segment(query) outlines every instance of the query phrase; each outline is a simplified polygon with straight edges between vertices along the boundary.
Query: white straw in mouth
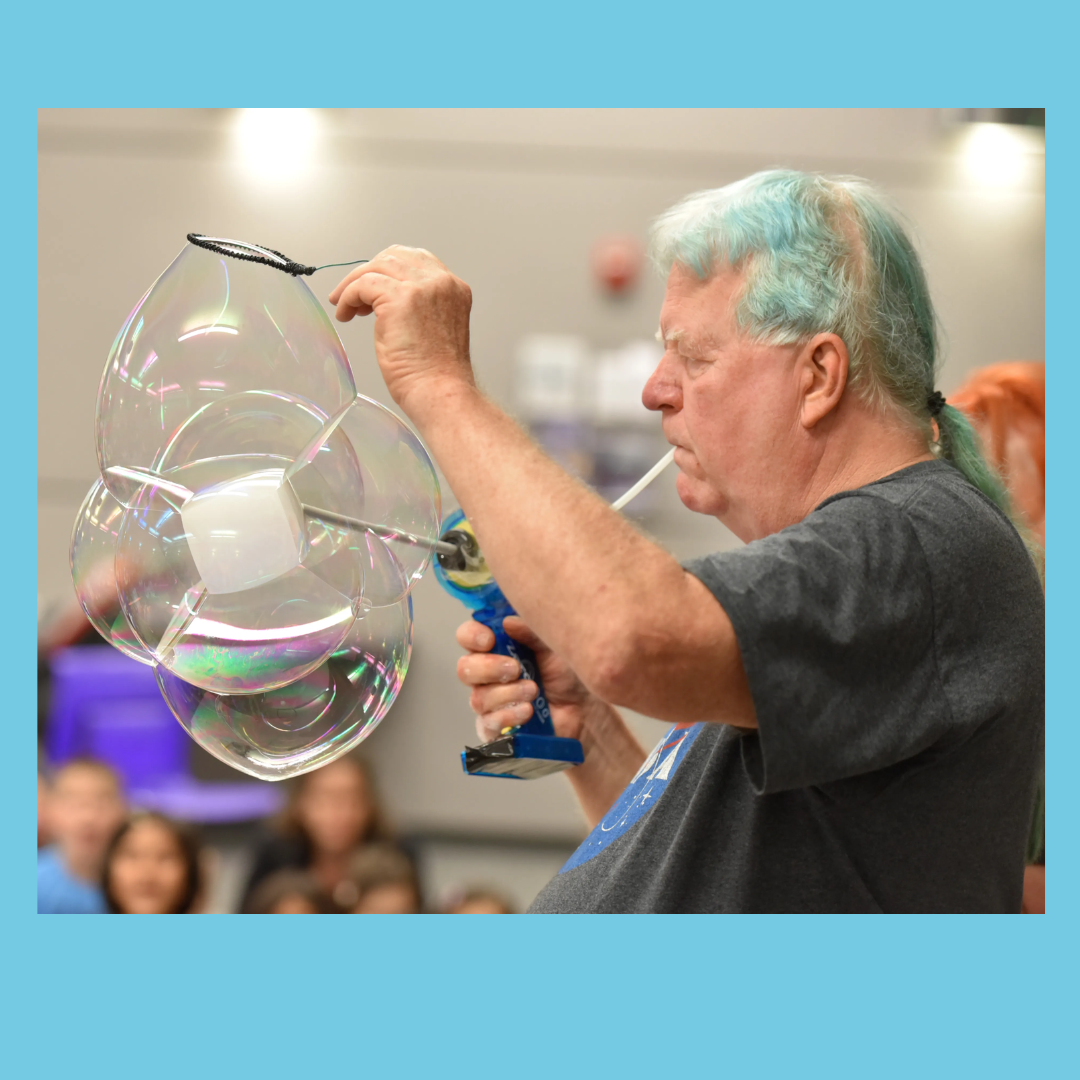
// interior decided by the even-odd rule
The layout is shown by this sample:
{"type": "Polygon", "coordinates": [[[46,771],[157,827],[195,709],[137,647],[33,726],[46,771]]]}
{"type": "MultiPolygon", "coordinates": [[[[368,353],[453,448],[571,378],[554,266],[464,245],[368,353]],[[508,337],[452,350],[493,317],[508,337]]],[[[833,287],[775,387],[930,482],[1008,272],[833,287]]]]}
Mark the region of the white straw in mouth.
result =
{"type": "Polygon", "coordinates": [[[620,510],[633,499],[661,473],[673,460],[675,446],[638,481],[623,495],[611,504],[613,510],[620,510]]]}

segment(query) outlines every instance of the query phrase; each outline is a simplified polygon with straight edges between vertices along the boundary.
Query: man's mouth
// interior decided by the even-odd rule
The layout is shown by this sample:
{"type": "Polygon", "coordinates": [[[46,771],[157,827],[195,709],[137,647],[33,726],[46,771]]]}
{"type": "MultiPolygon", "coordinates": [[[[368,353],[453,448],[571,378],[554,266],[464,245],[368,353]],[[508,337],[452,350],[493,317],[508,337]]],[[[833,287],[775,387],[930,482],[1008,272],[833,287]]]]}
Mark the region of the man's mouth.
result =
{"type": "Polygon", "coordinates": [[[681,473],[687,477],[701,479],[701,470],[700,465],[693,451],[680,444],[672,444],[675,446],[674,463],[681,473]]]}

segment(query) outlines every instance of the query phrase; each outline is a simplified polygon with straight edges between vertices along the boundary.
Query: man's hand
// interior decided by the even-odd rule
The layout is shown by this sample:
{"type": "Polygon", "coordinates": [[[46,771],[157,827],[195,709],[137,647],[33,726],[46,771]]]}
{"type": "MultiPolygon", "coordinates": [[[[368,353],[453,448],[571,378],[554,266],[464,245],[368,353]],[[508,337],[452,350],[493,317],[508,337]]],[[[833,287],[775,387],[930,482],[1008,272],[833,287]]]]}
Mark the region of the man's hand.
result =
{"type": "MultiPolygon", "coordinates": [[[[645,752],[616,710],[586,689],[567,662],[548,648],[519,617],[505,618],[503,627],[511,637],[534,650],[545,688],[557,736],[580,739],[584,747],[585,762],[565,772],[591,825],[595,827],[645,760],[645,752]]],[[[458,678],[472,689],[470,702],[477,715],[476,731],[482,743],[492,741],[506,727],[520,725],[528,720],[538,689],[534,681],[521,679],[517,663],[509,657],[491,654],[495,636],[490,629],[471,619],[457,628],[457,641],[470,652],[458,662],[458,678]]]]}
{"type": "Polygon", "coordinates": [[[421,249],[393,246],[376,255],[370,262],[351,271],[330,294],[329,301],[336,306],[336,318],[343,322],[373,313],[376,317],[374,337],[377,358],[390,395],[407,414],[443,398],[449,388],[475,386],[469,354],[469,317],[472,299],[470,287],[451,273],[433,254],[421,249]]]}
{"type": "MultiPolygon", "coordinates": [[[[522,725],[531,717],[538,688],[534,681],[520,678],[520,666],[512,658],[491,653],[495,640],[493,632],[482,624],[470,619],[457,628],[456,637],[459,644],[470,652],[458,660],[457,675],[464,684],[471,687],[470,704],[477,716],[476,731],[482,742],[492,741],[506,727],[522,725]]],[[[544,684],[557,736],[581,739],[584,718],[592,697],[566,662],[554,653],[517,616],[504,619],[504,628],[509,636],[533,650],[544,684]]]]}

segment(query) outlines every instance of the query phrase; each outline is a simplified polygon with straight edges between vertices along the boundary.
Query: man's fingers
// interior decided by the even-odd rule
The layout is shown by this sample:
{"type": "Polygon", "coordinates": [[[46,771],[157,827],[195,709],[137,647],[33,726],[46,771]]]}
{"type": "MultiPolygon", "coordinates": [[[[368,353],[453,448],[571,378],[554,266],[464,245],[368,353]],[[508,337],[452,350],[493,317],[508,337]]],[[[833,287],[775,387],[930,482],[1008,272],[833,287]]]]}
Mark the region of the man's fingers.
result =
{"type": "Polygon", "coordinates": [[[495,643],[495,634],[490,628],[475,620],[470,619],[458,626],[455,637],[458,643],[464,648],[474,652],[490,652],[495,643]]]}
{"type": "Polygon", "coordinates": [[[335,310],[335,318],[341,322],[347,322],[357,316],[366,316],[372,313],[373,308],[365,306],[353,306],[340,301],[335,310]]]}
{"type": "Polygon", "coordinates": [[[470,695],[470,706],[475,713],[483,715],[505,709],[516,710],[527,718],[531,713],[531,703],[538,694],[537,684],[530,680],[519,680],[509,685],[484,685],[474,687],[470,695]],[[523,709],[527,704],[529,709],[523,709]]]}
{"type": "Polygon", "coordinates": [[[348,272],[329,295],[328,299],[331,304],[338,305],[342,294],[347,287],[362,276],[373,272],[397,280],[404,280],[411,276],[416,276],[416,271],[431,268],[442,270],[447,269],[436,257],[426,250],[393,245],[379,253],[365,263],[348,272]]]}
{"type": "Polygon", "coordinates": [[[377,304],[386,299],[400,286],[400,282],[393,278],[373,270],[366,270],[345,286],[338,296],[335,315],[338,321],[348,321],[356,315],[370,314],[377,304]]]}
{"type": "Polygon", "coordinates": [[[344,289],[371,266],[371,261],[353,269],[338,283],[329,295],[328,302],[336,306],[344,289]]]}
{"type": "Polygon", "coordinates": [[[380,255],[353,269],[343,278],[329,295],[328,301],[336,306],[340,303],[343,295],[347,289],[362,277],[373,273],[396,279],[394,262],[383,259],[381,252],[380,255]]]}
{"type": "Polygon", "coordinates": [[[400,245],[392,245],[376,255],[370,262],[375,263],[384,263],[391,268],[385,271],[395,276],[403,277],[415,272],[430,269],[445,271],[446,267],[439,259],[428,250],[400,245]]]}
{"type": "Polygon", "coordinates": [[[459,681],[473,688],[470,697],[470,706],[477,715],[477,732],[483,742],[496,738],[503,729],[525,723],[533,713],[532,700],[539,694],[536,682],[521,678],[522,670],[519,662],[509,657],[489,652],[495,643],[495,636],[490,628],[471,619],[457,627],[456,637],[459,644],[471,652],[458,660],[457,671],[459,681]]]}
{"type": "Polygon", "coordinates": [[[532,712],[531,704],[511,709],[504,709],[499,711],[478,716],[476,722],[477,733],[482,742],[488,742],[498,737],[506,728],[519,726],[527,721],[532,712]]]}
{"type": "Polygon", "coordinates": [[[490,684],[504,685],[519,680],[522,673],[519,663],[511,658],[497,655],[475,653],[458,659],[457,674],[460,681],[469,686],[482,686],[490,684]]]}

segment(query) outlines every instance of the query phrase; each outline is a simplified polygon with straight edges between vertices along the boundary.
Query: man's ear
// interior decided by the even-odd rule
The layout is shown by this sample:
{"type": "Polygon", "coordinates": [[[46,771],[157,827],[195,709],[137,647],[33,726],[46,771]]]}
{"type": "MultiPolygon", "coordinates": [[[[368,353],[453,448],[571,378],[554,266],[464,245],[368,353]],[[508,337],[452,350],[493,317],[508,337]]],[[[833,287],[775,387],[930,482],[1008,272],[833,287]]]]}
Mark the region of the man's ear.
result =
{"type": "Polygon", "coordinates": [[[804,428],[810,429],[835,410],[841,399],[847,382],[849,360],[846,345],[838,335],[831,333],[816,334],[799,352],[798,363],[800,367],[802,394],[801,421],[804,428]]]}

